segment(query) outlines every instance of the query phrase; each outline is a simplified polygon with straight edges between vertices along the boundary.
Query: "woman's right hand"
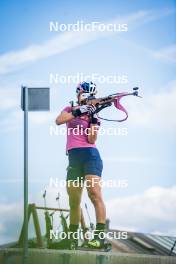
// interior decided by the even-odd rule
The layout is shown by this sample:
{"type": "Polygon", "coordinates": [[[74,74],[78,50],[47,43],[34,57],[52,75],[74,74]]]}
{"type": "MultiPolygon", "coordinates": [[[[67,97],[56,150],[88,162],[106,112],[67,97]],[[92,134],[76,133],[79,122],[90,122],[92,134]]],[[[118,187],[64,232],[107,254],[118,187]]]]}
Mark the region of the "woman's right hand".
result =
{"type": "Polygon", "coordinates": [[[86,114],[89,115],[93,115],[91,114],[95,113],[96,109],[97,108],[93,105],[83,105],[78,108],[72,110],[72,114],[75,118],[76,117],[86,114]]]}
{"type": "Polygon", "coordinates": [[[81,114],[88,113],[86,114],[90,115],[94,114],[96,110],[96,106],[95,106],[91,104],[92,105],[83,105],[79,107],[81,108],[79,108],[81,112],[81,114]]]}
{"type": "Polygon", "coordinates": [[[59,125],[66,123],[70,121],[76,117],[86,114],[88,114],[90,116],[95,113],[96,109],[97,108],[93,105],[83,105],[78,108],[74,109],[73,109],[71,113],[65,112],[67,111],[62,111],[58,117],[56,119],[56,124],[59,125]]]}

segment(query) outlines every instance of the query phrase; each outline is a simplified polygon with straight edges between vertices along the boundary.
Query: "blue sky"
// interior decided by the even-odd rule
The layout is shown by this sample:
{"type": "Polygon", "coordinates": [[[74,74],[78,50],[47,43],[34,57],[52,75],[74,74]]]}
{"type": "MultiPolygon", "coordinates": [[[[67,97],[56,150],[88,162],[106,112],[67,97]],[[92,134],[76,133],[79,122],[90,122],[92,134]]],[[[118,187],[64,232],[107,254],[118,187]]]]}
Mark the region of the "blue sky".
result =
{"type": "MultiPolygon", "coordinates": [[[[23,191],[23,116],[19,106],[20,102],[20,86],[49,86],[51,90],[51,113],[30,113],[29,144],[29,193],[30,201],[42,204],[41,193],[48,185],[50,177],[64,179],[66,174],[67,158],[64,154],[65,148],[65,136],[51,136],[49,132],[57,113],[67,105],[69,101],[75,97],[75,83],[54,84],[49,83],[49,74],[68,75],[97,73],[101,75],[124,75],[128,77],[128,84],[119,84],[97,83],[99,94],[104,95],[119,91],[131,91],[132,87],[139,86],[143,99],[133,98],[128,98],[123,101],[129,112],[129,119],[123,124],[102,122],[102,127],[125,128],[128,132],[127,136],[100,136],[97,144],[104,160],[103,179],[119,179],[128,181],[128,187],[124,189],[104,189],[104,195],[108,213],[113,227],[144,232],[176,234],[174,222],[176,216],[173,212],[175,199],[175,136],[176,123],[173,116],[175,109],[176,88],[175,71],[176,54],[175,33],[174,27],[176,7],[173,1],[111,1],[106,2],[98,1],[25,1],[6,1],[2,0],[0,11],[1,34],[0,57],[0,78],[1,82],[0,93],[1,100],[0,107],[0,142],[1,148],[0,201],[3,218],[0,223],[1,243],[17,238],[18,234],[10,226],[20,228],[23,191]],[[80,20],[86,23],[97,21],[107,23],[120,20],[129,25],[127,32],[100,35],[97,31],[94,36],[90,33],[81,34],[49,31],[49,21],[56,21],[63,23],[75,23],[80,20]],[[121,208],[114,215],[114,209],[120,204],[121,208]],[[143,206],[146,202],[147,211],[143,212],[143,206]],[[167,196],[168,203],[164,204],[167,196]],[[152,215],[155,210],[157,215],[152,215]],[[133,220],[128,219],[133,215],[133,220]],[[131,204],[134,198],[135,204],[131,204]],[[12,220],[6,221],[7,217],[12,220]]],[[[50,195],[48,199],[51,205],[55,205],[55,195],[58,190],[47,187],[50,195]]],[[[120,114],[113,108],[104,112],[104,116],[118,118],[120,114]]],[[[67,198],[63,188],[63,205],[67,206],[67,198]]],[[[94,218],[93,210],[90,204],[91,214],[94,218]]]]}

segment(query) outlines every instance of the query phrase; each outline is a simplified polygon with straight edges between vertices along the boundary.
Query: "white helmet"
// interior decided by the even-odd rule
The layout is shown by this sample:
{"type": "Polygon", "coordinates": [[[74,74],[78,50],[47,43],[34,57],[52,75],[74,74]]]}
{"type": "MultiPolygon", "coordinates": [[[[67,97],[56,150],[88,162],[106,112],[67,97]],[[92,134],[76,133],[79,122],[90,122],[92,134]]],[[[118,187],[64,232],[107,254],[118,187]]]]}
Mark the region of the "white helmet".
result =
{"type": "Polygon", "coordinates": [[[92,82],[84,82],[86,81],[79,83],[76,89],[76,92],[77,94],[82,93],[88,93],[90,95],[95,95],[97,92],[96,84],[92,82]]]}

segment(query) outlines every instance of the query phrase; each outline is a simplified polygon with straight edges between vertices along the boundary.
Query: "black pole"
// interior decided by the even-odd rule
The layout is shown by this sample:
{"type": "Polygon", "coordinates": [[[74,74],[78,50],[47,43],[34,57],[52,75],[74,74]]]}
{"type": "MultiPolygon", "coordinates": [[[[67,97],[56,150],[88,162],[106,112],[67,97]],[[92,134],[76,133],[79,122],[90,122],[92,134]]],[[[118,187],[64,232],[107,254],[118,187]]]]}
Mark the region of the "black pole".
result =
{"type": "Polygon", "coordinates": [[[23,93],[24,113],[24,236],[23,255],[23,264],[27,264],[28,262],[28,89],[27,87],[23,87],[23,93]]]}

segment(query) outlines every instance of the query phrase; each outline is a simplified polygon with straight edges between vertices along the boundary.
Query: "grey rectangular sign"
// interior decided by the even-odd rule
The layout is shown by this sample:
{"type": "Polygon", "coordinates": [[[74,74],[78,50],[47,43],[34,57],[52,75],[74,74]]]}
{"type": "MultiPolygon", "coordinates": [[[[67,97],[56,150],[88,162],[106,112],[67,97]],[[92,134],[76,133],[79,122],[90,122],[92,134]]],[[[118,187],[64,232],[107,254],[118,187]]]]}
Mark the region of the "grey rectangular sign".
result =
{"type": "MultiPolygon", "coordinates": [[[[28,111],[49,111],[50,109],[50,89],[48,88],[39,88],[35,87],[37,88],[27,88],[28,96],[28,111]]],[[[21,106],[22,110],[24,110],[25,102],[25,87],[22,87],[21,98],[21,106]]]]}

